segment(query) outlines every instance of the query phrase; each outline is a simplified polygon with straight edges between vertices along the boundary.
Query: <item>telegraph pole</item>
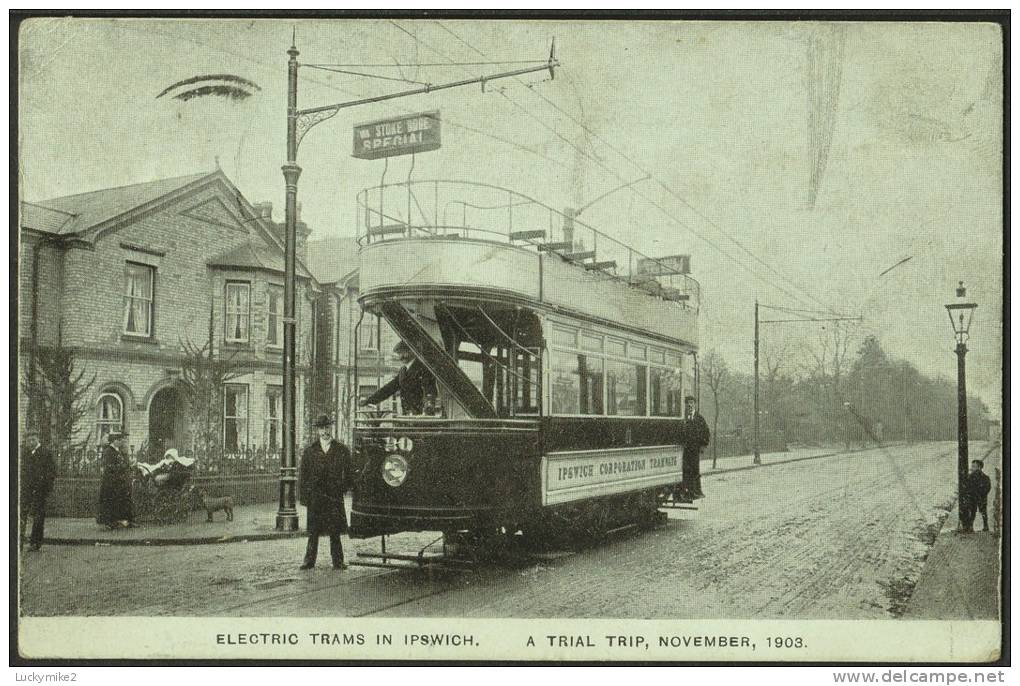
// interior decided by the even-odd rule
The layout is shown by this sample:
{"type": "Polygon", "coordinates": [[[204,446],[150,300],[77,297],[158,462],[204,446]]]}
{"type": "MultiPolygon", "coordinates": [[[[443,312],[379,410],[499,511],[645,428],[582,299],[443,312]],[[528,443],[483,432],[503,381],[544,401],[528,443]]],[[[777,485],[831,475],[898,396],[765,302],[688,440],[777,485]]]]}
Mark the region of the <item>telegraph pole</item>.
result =
{"type": "Polygon", "coordinates": [[[759,304],[756,299],[754,310],[754,435],[753,464],[757,465],[761,464],[759,437],[759,417],[760,413],[759,408],[759,304]]]}
{"type": "Polygon", "coordinates": [[[280,469],[279,503],[276,524],[277,530],[293,531],[299,528],[296,501],[297,466],[296,461],[296,370],[295,365],[296,317],[296,256],[297,190],[301,169],[297,163],[298,148],[303,138],[312,127],[334,116],[342,109],[393,99],[474,84],[484,84],[489,81],[548,70],[551,78],[555,77],[554,68],[560,65],[555,56],[555,42],[551,46],[548,59],[535,66],[442,84],[427,84],[422,87],[383,95],[306,109],[297,109],[298,54],[295,36],[288,51],[287,136],[287,159],[282,168],[286,188],[285,245],[284,341],[283,364],[283,450],[280,469]]]}

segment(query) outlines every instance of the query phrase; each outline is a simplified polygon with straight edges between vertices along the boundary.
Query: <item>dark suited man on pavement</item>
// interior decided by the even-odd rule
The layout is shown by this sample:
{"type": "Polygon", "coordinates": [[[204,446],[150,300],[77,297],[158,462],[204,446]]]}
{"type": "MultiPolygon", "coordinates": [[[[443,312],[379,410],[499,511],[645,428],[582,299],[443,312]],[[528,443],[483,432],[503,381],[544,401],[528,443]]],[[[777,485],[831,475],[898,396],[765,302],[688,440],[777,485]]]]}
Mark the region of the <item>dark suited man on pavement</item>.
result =
{"type": "Polygon", "coordinates": [[[353,468],[349,450],[332,437],[332,421],[328,415],[321,415],[314,423],[318,436],[316,441],[303,450],[300,467],[299,482],[301,503],[307,507],[307,530],[308,538],[305,556],[301,569],[310,569],[315,566],[320,535],[328,535],[333,569],[346,569],[340,535],[347,532],[348,527],[344,504],[344,493],[353,483],[353,468]]]}
{"type": "Polygon", "coordinates": [[[46,501],[52,490],[56,474],[56,465],[51,451],[41,445],[38,432],[30,429],[26,435],[26,442],[21,454],[20,509],[20,522],[22,539],[25,532],[29,515],[33,517],[33,522],[29,542],[30,550],[37,551],[41,548],[44,534],[46,501]]]}
{"type": "Polygon", "coordinates": [[[402,341],[395,346],[394,351],[401,360],[402,366],[394,378],[363,401],[361,405],[375,405],[391,397],[399,392],[402,411],[403,415],[420,415],[424,413],[426,404],[425,399],[436,395],[436,382],[432,374],[420,361],[415,358],[407,344],[402,341]]]}

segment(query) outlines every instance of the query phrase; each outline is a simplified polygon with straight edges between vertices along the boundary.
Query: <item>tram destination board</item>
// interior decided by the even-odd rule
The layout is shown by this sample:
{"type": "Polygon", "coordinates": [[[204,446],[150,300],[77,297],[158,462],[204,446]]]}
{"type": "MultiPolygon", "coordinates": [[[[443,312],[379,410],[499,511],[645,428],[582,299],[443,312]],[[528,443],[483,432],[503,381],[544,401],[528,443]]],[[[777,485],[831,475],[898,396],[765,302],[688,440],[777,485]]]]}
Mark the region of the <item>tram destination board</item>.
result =
{"type": "Polygon", "coordinates": [[[441,148],[441,122],[439,110],[426,112],[372,121],[355,125],[353,131],[353,157],[363,159],[374,159],[432,151],[441,148]]]}

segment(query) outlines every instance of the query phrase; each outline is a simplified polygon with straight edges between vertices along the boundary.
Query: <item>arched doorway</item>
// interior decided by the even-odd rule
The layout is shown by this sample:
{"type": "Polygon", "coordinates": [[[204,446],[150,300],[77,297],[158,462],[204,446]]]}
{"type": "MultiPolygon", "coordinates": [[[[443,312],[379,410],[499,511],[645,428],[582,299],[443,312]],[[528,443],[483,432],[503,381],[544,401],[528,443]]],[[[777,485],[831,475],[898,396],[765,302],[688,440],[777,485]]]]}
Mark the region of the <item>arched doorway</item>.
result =
{"type": "Polygon", "coordinates": [[[149,457],[156,460],[161,459],[165,451],[170,448],[182,448],[184,440],[184,414],[181,408],[181,394],[175,387],[169,386],[158,391],[152,398],[149,408],[149,457]]]}

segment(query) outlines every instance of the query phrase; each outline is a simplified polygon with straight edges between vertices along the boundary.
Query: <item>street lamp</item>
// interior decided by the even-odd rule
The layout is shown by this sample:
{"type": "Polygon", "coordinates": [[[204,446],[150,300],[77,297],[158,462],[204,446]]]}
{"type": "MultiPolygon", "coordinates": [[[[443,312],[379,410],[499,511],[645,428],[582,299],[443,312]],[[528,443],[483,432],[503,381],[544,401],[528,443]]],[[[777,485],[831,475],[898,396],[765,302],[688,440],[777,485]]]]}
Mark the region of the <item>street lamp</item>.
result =
{"type": "Polygon", "coordinates": [[[958,485],[958,531],[964,530],[963,518],[965,499],[965,483],[968,472],[968,438],[965,357],[967,350],[966,342],[969,338],[969,331],[973,314],[978,304],[962,301],[966,296],[966,288],[961,280],[955,292],[959,301],[945,305],[947,310],[957,343],[955,351],[958,359],[958,463],[957,467],[958,485]]]}

